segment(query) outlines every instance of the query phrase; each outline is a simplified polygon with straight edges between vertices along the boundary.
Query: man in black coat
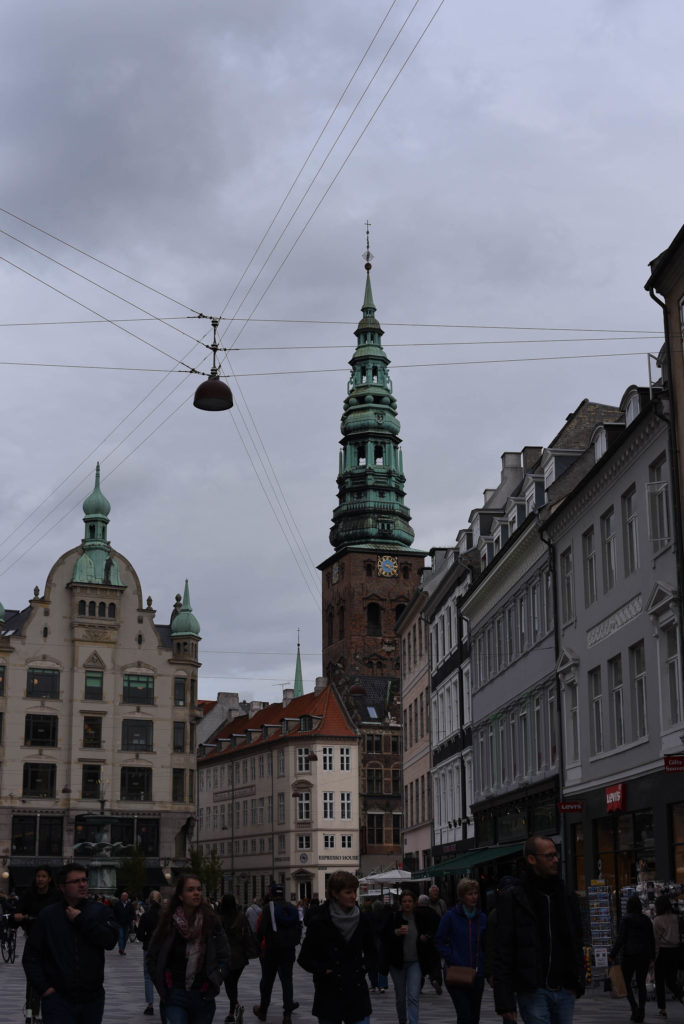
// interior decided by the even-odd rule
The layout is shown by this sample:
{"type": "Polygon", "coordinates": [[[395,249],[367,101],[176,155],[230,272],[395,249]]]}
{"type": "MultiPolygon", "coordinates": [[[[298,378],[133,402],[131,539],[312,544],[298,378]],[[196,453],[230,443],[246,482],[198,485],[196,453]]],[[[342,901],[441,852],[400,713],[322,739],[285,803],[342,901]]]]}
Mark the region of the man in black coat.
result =
{"type": "Polygon", "coordinates": [[[559,856],[554,843],[546,837],[533,836],[524,844],[523,852],[528,871],[520,883],[501,895],[497,907],[497,923],[493,986],[496,1012],[509,1021],[516,1021],[516,998],[523,1021],[539,1024],[571,1024],[575,1000],[584,993],[585,979],[581,921],[577,899],[559,878],[559,856]]]}
{"type": "Polygon", "coordinates": [[[123,891],[118,901],[114,904],[113,911],[114,917],[118,925],[118,932],[119,954],[126,955],[125,950],[131,926],[136,916],[136,911],[135,906],[129,898],[127,891],[123,891]]]}
{"type": "Polygon", "coordinates": [[[257,939],[262,945],[260,996],[260,1002],[253,1006],[253,1012],[260,1021],[265,1021],[270,1003],[274,982],[277,975],[280,979],[283,997],[283,1024],[292,1024],[291,1014],[300,1004],[293,999],[293,967],[295,959],[295,950],[301,939],[302,928],[297,909],[294,905],[285,900],[283,885],[274,883],[269,887],[270,900],[265,905],[257,927],[257,939]]]}
{"type": "Polygon", "coordinates": [[[64,899],[43,909],[28,934],[22,962],[28,981],[41,995],[42,1019],[45,1024],[79,1021],[83,1024],[101,1024],[104,1008],[104,951],[115,947],[117,939],[117,926],[108,907],[87,899],[88,886],[86,869],[81,864],[72,863],[62,866],[56,879],[64,899]]]}

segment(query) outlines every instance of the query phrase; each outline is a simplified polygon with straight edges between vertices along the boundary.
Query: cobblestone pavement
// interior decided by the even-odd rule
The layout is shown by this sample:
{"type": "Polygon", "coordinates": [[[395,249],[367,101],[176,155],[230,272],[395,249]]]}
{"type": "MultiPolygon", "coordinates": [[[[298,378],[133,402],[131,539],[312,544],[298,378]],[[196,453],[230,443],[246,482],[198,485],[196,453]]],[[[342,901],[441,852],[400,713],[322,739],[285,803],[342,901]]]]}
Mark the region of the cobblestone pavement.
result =
{"type": "MultiPolygon", "coordinates": [[[[107,954],[105,984],[107,995],[103,1024],[143,1024],[147,1020],[159,1020],[158,1012],[153,1019],[143,1016],[145,1005],[142,966],[142,950],[138,942],[127,946],[127,957],[120,957],[115,949],[107,954]]],[[[0,1024],[23,1024],[25,980],[20,960],[24,941],[20,937],[15,964],[0,963],[0,983],[1,999],[0,1024]]],[[[591,990],[587,996],[576,1003],[575,1024],[629,1024],[629,1008],[626,1000],[615,1000],[601,991],[591,990]]],[[[455,1024],[455,1014],[451,1001],[446,993],[438,997],[427,982],[420,1003],[420,1024],[455,1024]]],[[[313,989],[311,977],[295,965],[294,984],[295,998],[301,1006],[293,1015],[293,1024],[316,1024],[311,1012],[313,989]]],[[[258,961],[251,961],[240,978],[239,997],[245,1007],[244,1024],[258,1024],[251,1008],[259,999],[258,987],[260,975],[258,961]]],[[[372,1024],[397,1024],[391,981],[389,990],[385,995],[373,994],[372,1024]]],[[[267,1024],[282,1024],[282,1003],[279,982],[276,978],[267,1024]]],[[[487,988],[484,995],[481,1024],[501,1024],[501,1019],[494,1013],[491,991],[487,988]]],[[[684,1007],[669,1001],[668,1006],[668,1024],[684,1024],[684,1007]]],[[[222,1024],[228,1011],[228,1001],[223,991],[218,998],[214,1024],[222,1024]]],[[[654,1002],[648,1002],[645,1024],[660,1022],[654,1002]]]]}

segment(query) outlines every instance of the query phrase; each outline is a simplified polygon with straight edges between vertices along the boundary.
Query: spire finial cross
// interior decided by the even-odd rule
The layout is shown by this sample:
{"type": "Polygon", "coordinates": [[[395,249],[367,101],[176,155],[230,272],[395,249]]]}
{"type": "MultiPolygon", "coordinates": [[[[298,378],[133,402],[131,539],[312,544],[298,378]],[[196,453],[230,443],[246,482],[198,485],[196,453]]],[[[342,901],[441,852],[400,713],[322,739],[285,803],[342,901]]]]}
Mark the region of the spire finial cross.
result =
{"type": "Polygon", "coordinates": [[[371,225],[368,219],[365,223],[366,233],[366,251],[362,254],[365,264],[365,268],[368,272],[371,269],[372,261],[374,257],[370,250],[369,243],[369,230],[371,225]]]}

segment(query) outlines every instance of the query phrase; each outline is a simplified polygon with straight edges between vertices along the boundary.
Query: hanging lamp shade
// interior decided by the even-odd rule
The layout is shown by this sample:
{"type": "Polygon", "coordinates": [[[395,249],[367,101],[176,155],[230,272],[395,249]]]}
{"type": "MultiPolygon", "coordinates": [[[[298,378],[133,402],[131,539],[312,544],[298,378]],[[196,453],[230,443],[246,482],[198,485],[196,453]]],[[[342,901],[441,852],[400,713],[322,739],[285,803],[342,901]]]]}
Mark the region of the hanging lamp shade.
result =
{"type": "Polygon", "coordinates": [[[233,398],[231,390],[224,382],[219,379],[217,370],[213,368],[210,375],[196,390],[193,402],[194,407],[207,411],[222,411],[231,409],[233,405],[233,398]]]}

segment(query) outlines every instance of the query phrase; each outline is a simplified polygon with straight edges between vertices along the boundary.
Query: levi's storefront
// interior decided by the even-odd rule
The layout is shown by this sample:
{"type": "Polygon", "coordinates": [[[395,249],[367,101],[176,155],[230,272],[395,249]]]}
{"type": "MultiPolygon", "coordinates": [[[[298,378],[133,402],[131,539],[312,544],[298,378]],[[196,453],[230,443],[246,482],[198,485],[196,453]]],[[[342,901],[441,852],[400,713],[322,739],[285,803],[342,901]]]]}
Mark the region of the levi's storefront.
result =
{"type": "Polygon", "coordinates": [[[684,883],[684,758],[670,757],[665,759],[664,771],[607,786],[584,795],[582,812],[569,814],[567,821],[570,849],[575,855],[573,884],[582,891],[594,881],[601,881],[617,892],[629,887],[656,881],[684,883]]]}

